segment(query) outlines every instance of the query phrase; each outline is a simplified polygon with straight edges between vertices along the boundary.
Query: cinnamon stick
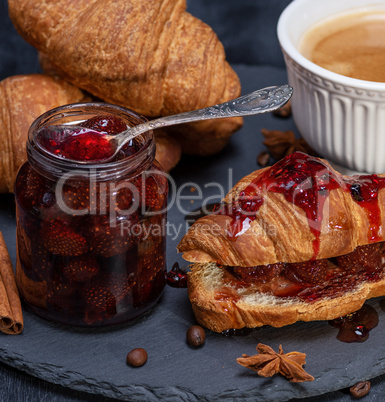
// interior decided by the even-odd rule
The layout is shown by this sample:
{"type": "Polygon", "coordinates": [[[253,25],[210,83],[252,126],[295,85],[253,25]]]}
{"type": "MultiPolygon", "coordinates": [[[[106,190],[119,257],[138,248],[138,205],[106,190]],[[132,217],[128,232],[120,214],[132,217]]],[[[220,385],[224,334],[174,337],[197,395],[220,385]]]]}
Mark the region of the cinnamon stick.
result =
{"type": "Polygon", "coordinates": [[[20,298],[16,283],[15,276],[11,261],[2,233],[0,231],[0,331],[1,331],[7,334],[19,334],[23,329],[23,318],[20,298]]]}

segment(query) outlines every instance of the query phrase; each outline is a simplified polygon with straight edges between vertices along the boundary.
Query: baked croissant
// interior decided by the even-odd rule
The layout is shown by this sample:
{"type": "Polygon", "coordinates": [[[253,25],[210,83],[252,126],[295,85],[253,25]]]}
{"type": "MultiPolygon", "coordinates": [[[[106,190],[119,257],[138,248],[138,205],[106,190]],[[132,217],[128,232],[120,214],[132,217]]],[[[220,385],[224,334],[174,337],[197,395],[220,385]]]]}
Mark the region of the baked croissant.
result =
{"type": "Polygon", "coordinates": [[[341,176],[326,161],[297,152],[270,167],[254,172],[240,181],[223,200],[217,211],[196,221],[177,247],[184,258],[195,263],[191,268],[188,281],[189,295],[198,322],[215,331],[222,331],[226,329],[270,325],[278,327],[299,321],[322,320],[333,319],[358,310],[368,298],[385,295],[385,176],[341,176]]]}
{"type": "Polygon", "coordinates": [[[238,182],[222,202],[222,210],[229,213],[218,213],[206,216],[195,222],[178,246],[185,259],[194,262],[217,262],[224,265],[251,266],[273,264],[277,262],[296,262],[328,258],[352,252],[356,247],[377,241],[385,241],[385,188],[381,188],[376,195],[376,211],[372,212],[364,203],[357,202],[348,189],[352,180],[358,183],[365,179],[345,177],[338,173],[325,161],[296,152],[273,166],[253,172],[238,182]],[[247,211],[248,206],[243,206],[246,210],[244,216],[236,211],[232,211],[232,205],[242,207],[241,201],[237,204],[237,198],[254,197],[254,203],[262,202],[261,206],[255,206],[255,210],[247,211]],[[284,178],[292,186],[292,193],[283,194],[283,188],[273,190],[284,178]],[[309,186],[316,180],[321,181],[318,185],[320,189],[313,187],[304,190],[302,186],[309,186]],[[323,173],[332,183],[324,184],[320,178],[323,173]],[[316,191],[320,192],[323,184],[328,196],[322,197],[316,191]],[[237,220],[244,225],[239,231],[233,221],[237,220]],[[278,172],[286,163],[289,167],[285,173],[278,172]],[[313,162],[319,168],[319,172],[311,172],[313,162]],[[303,173],[295,164],[305,165],[303,173]],[[228,233],[234,231],[238,232],[232,237],[228,233]],[[252,190],[256,186],[255,193],[246,194],[252,190]],[[283,179],[277,177],[286,174],[283,179]]]}
{"type": "Polygon", "coordinates": [[[154,131],[155,142],[156,144],[156,153],[155,157],[162,167],[166,172],[170,172],[179,162],[181,158],[182,151],[181,144],[175,139],[162,129],[158,129],[154,131]]]}
{"type": "Polygon", "coordinates": [[[14,183],[18,169],[27,160],[26,147],[29,126],[39,115],[55,107],[70,103],[85,101],[89,99],[81,90],[60,79],[41,74],[31,74],[8,77],[0,82],[0,135],[2,140],[0,142],[0,193],[13,192],[14,183]]]}
{"type": "MultiPolygon", "coordinates": [[[[48,58],[53,68],[65,79],[75,85],[108,102],[126,106],[148,117],[168,115],[205,107],[227,101],[240,95],[240,84],[237,76],[225,59],[224,48],[211,28],[187,12],[185,0],[86,0],[76,2],[65,0],[49,0],[36,4],[26,0],[11,0],[9,4],[9,14],[16,28],[21,35],[48,58]]],[[[230,118],[197,125],[181,126],[179,132],[183,139],[184,150],[209,155],[222,149],[231,134],[242,125],[242,118],[230,118]],[[198,139],[203,145],[195,147],[198,139]]]]}

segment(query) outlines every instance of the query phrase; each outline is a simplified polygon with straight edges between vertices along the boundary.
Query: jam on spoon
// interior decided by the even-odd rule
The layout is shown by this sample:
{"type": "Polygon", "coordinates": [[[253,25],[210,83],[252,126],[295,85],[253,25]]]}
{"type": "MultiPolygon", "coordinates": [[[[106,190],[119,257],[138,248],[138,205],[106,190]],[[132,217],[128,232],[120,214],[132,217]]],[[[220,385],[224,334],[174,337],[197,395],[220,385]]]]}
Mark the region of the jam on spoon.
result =
{"type": "Polygon", "coordinates": [[[164,117],[149,121],[127,128],[113,136],[105,134],[103,140],[97,131],[91,130],[83,131],[82,127],[71,125],[52,125],[48,127],[48,134],[43,128],[38,134],[36,143],[38,147],[55,155],[70,160],[88,163],[95,161],[109,161],[131,140],[143,133],[157,128],[210,119],[252,115],[273,111],[285,105],[291,97],[293,91],[291,87],[286,85],[265,88],[226,102],[201,109],[164,117]],[[84,156],[79,149],[90,144],[92,150],[84,156]],[[57,152],[57,146],[65,151],[57,152]]]}
{"type": "Polygon", "coordinates": [[[49,127],[43,127],[38,133],[36,140],[40,147],[52,154],[67,159],[71,159],[77,161],[100,161],[109,159],[114,155],[115,149],[112,142],[109,140],[110,136],[90,128],[77,126],[74,127],[68,126],[67,135],[63,135],[63,131],[57,131],[54,125],[49,127]]]}

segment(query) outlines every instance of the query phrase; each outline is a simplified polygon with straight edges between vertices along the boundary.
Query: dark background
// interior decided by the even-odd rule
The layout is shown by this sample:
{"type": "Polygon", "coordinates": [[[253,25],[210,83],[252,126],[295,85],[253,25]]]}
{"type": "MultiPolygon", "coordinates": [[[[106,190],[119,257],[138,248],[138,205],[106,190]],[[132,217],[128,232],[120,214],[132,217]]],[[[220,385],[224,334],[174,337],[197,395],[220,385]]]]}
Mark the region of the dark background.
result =
{"type": "MultiPolygon", "coordinates": [[[[224,45],[229,63],[236,65],[261,66],[270,66],[280,69],[284,69],[284,63],[276,35],[276,25],[280,14],[290,0],[188,0],[188,11],[200,18],[212,27],[224,45]]],[[[6,365],[0,363],[0,400],[9,401],[27,400],[32,401],[103,401],[109,399],[99,396],[93,396],[72,390],[40,380],[6,365]]],[[[0,80],[12,75],[40,72],[36,50],[27,44],[17,33],[8,17],[7,0],[0,0],[0,80]]],[[[383,378],[379,377],[372,381],[372,389],[369,395],[362,400],[366,401],[373,400],[382,400],[383,378]]],[[[311,398],[307,400],[344,401],[353,400],[345,389],[338,392],[331,393],[319,398],[311,398]]],[[[12,206],[11,195],[0,195],[0,205],[12,206]]]]}
{"type": "MultiPolygon", "coordinates": [[[[188,12],[201,19],[212,27],[225,47],[227,58],[231,64],[264,65],[270,65],[284,68],[284,63],[276,34],[276,24],[280,14],[290,1],[286,0],[187,0],[188,12]]],[[[40,72],[36,50],[29,45],[17,34],[8,16],[7,0],[0,0],[0,80],[10,75],[40,72]]]]}

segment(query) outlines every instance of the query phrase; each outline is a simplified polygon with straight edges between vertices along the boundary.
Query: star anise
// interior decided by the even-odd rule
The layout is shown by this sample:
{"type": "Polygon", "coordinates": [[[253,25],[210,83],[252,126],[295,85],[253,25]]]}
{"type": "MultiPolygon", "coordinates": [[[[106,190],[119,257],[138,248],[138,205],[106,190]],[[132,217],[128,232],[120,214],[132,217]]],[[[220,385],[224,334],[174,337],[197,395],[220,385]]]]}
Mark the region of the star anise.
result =
{"type": "Polygon", "coordinates": [[[270,156],[277,160],[278,160],[296,151],[300,151],[306,153],[310,155],[317,156],[316,152],[311,148],[303,138],[296,138],[294,132],[290,131],[286,131],[272,130],[262,129],[261,131],[265,139],[263,143],[266,147],[270,156]]]}
{"type": "Polygon", "coordinates": [[[302,367],[305,363],[306,354],[294,351],[289,353],[284,354],[281,344],[279,347],[279,353],[275,352],[270,346],[259,343],[257,346],[258,355],[249,356],[244,353],[242,357],[237,359],[238,364],[257,372],[261,377],[270,377],[275,374],[280,373],[292,382],[314,381],[314,377],[307,373],[302,367]]]}

